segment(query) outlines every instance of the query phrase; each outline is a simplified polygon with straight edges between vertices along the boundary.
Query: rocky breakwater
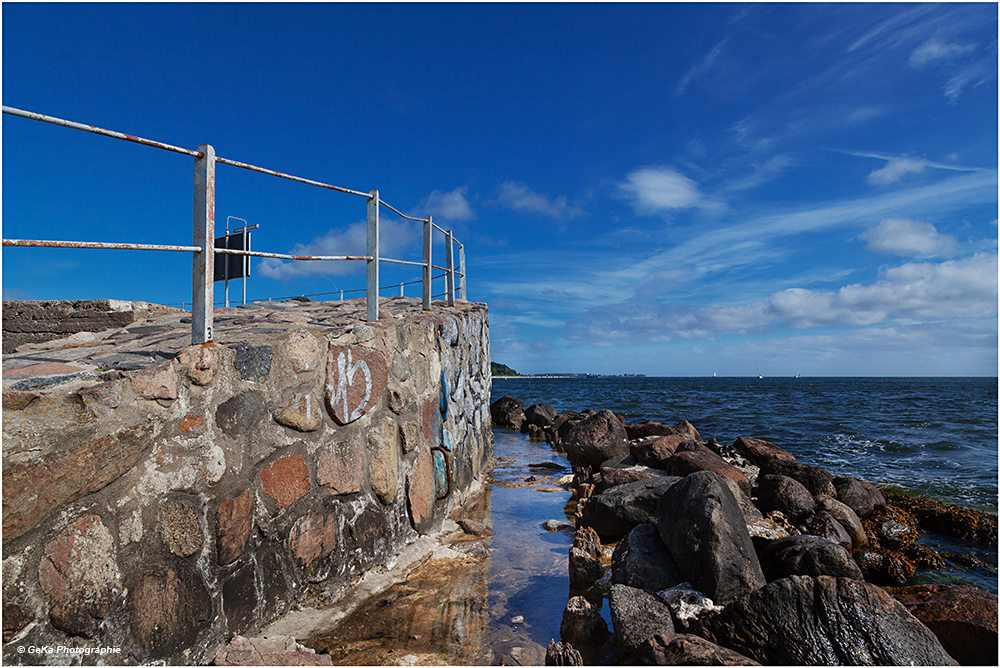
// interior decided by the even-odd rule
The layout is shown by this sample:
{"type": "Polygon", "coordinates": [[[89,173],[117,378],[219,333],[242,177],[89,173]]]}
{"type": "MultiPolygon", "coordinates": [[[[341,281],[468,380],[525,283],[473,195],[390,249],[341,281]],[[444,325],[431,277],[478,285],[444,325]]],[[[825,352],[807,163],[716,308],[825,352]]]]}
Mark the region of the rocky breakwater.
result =
{"type": "MultiPolygon", "coordinates": [[[[422,311],[418,299],[383,299],[379,322],[364,323],[364,301],[263,303],[216,311],[214,342],[191,347],[189,317],[179,310],[49,342],[22,345],[3,359],[3,662],[7,664],[137,663],[208,664],[236,635],[250,637],[295,605],[320,605],[343,598],[365,572],[391,564],[403,549],[441,528],[448,514],[478,492],[493,450],[487,407],[491,383],[486,306],[468,303],[422,311]]],[[[280,645],[301,652],[290,639],[253,644],[262,657],[280,645]]],[[[243,648],[233,645],[222,661],[237,661],[243,648]]]]}
{"type": "Polygon", "coordinates": [[[789,452],[765,440],[740,437],[730,446],[703,437],[685,420],[672,427],[654,422],[633,425],[608,410],[559,415],[548,405],[523,407],[518,400],[505,396],[491,406],[494,425],[528,432],[565,452],[572,463],[577,529],[569,557],[571,597],[562,617],[561,642],[550,644],[547,664],[617,663],[647,665],[904,665],[997,664],[997,596],[975,587],[944,584],[912,585],[914,569],[940,567],[945,556],[916,543],[920,531],[934,530],[997,546],[996,516],[884,492],[860,478],[839,477],[799,461],[789,452]],[[599,612],[606,597],[610,606],[611,630],[599,612]]]}

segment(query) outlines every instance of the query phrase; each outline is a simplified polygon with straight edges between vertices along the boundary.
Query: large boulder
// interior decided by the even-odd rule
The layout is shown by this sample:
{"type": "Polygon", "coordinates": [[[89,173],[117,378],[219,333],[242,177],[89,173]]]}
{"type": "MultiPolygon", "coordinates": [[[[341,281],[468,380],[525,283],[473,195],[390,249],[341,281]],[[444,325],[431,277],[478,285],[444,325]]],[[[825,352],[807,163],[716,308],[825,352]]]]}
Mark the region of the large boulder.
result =
{"type": "Polygon", "coordinates": [[[672,475],[683,477],[697,471],[712,471],[734,481],[745,495],[749,496],[751,492],[751,486],[746,476],[735,467],[725,461],[721,456],[702,446],[695,450],[687,450],[674,454],[668,461],[666,470],[672,475]]]}
{"type": "Polygon", "coordinates": [[[612,557],[612,582],[642,589],[651,592],[657,592],[675,586],[683,581],[654,524],[644,523],[635,527],[616,544],[612,557]]]}
{"type": "Polygon", "coordinates": [[[492,426],[496,428],[508,429],[519,431],[525,419],[524,405],[520,400],[505,395],[490,405],[490,411],[492,426]]]}
{"type": "Polygon", "coordinates": [[[796,527],[804,534],[820,537],[838,544],[849,550],[853,548],[853,541],[849,533],[829,512],[818,510],[796,527]]]}
{"type": "Polygon", "coordinates": [[[534,425],[540,428],[544,428],[553,424],[557,414],[556,409],[550,405],[544,404],[533,404],[524,410],[525,420],[526,424],[534,425]]]}
{"type": "Polygon", "coordinates": [[[793,523],[797,523],[814,511],[816,503],[813,496],[806,487],[796,480],[786,476],[769,474],[759,476],[757,480],[757,506],[765,514],[774,511],[779,511],[793,523]]]}
{"type": "Polygon", "coordinates": [[[657,519],[662,499],[667,490],[681,478],[671,476],[663,476],[615,486],[587,499],[582,511],[581,524],[595,529],[603,543],[615,543],[634,527],[643,523],[652,522],[657,519]]]}
{"type": "Polygon", "coordinates": [[[765,462],[773,459],[777,459],[791,462],[795,462],[795,456],[774,444],[762,439],[756,439],[740,436],[732,446],[738,451],[748,460],[754,465],[760,467],[765,462]]]}
{"type": "Polygon", "coordinates": [[[772,474],[786,476],[797,480],[807,488],[813,496],[822,494],[837,498],[837,493],[832,474],[823,469],[802,463],[775,458],[763,462],[760,466],[760,475],[772,474]]]}
{"type": "Polygon", "coordinates": [[[853,549],[864,549],[868,547],[868,538],[860,519],[852,508],[839,500],[826,495],[817,495],[813,497],[816,502],[816,510],[828,513],[839,523],[851,538],[853,549]]]}
{"type": "Polygon", "coordinates": [[[765,580],[742,513],[736,499],[721,475],[710,471],[698,471],[683,478],[664,492],[661,514],[655,523],[660,535],[683,578],[715,601],[723,605],[764,585],[765,580]]]}
{"type": "Polygon", "coordinates": [[[649,638],[623,662],[627,665],[663,665],[676,666],[685,665],[708,666],[756,666],[761,665],[746,656],[724,647],[715,644],[696,635],[676,633],[674,634],[657,634],[649,638]]]}
{"type": "Polygon", "coordinates": [[[848,550],[841,545],[817,536],[806,535],[784,537],[773,541],[761,549],[759,556],[763,572],[769,582],[793,575],[845,577],[858,580],[864,579],[861,571],[848,550]]]}
{"type": "Polygon", "coordinates": [[[640,424],[626,424],[625,426],[627,437],[630,441],[651,436],[663,436],[672,434],[673,430],[668,426],[651,420],[647,420],[640,424]]]}
{"type": "Polygon", "coordinates": [[[706,626],[713,640],[764,664],[801,665],[956,665],[932,632],[886,592],[877,586],[847,578],[793,576],[774,581],[732,603],[716,617],[706,620],[706,626]]]}
{"type": "Polygon", "coordinates": [[[832,480],[836,490],[836,498],[850,507],[862,519],[866,518],[872,511],[876,505],[884,504],[886,501],[883,494],[872,484],[863,480],[847,477],[836,477],[832,480]]]}
{"type": "Polygon", "coordinates": [[[962,665],[998,666],[998,597],[977,587],[946,584],[925,584],[903,587],[891,587],[886,590],[905,606],[909,612],[926,625],[937,637],[946,651],[962,665]]]}
{"type": "Polygon", "coordinates": [[[563,447],[571,463],[575,466],[591,466],[595,469],[599,468],[602,462],[608,459],[629,454],[629,447],[624,427],[618,417],[611,410],[604,409],[576,424],[565,437],[563,447]]]}
{"type": "Polygon", "coordinates": [[[646,439],[630,446],[630,452],[640,464],[653,468],[666,470],[670,459],[682,444],[693,441],[686,435],[663,435],[658,438],[646,439]]]}
{"type": "Polygon", "coordinates": [[[655,595],[646,591],[621,584],[614,584],[610,589],[608,596],[610,614],[615,635],[615,643],[621,656],[626,657],[632,654],[648,638],[658,633],[672,634],[674,630],[670,608],[655,595]]]}

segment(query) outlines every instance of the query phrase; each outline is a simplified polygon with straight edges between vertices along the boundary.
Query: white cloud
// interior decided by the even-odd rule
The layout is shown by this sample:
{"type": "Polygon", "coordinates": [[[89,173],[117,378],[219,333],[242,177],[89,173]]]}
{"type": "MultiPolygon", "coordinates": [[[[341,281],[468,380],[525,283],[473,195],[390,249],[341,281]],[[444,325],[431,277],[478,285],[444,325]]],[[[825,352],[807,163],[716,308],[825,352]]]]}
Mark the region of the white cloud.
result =
{"type": "Polygon", "coordinates": [[[693,80],[702,76],[712,68],[715,61],[721,53],[723,47],[728,39],[717,44],[699,65],[692,66],[682,78],[676,89],[678,94],[683,93],[688,84],[693,80]]]}
{"type": "MultiPolygon", "coordinates": [[[[294,255],[321,256],[367,255],[367,225],[362,221],[343,229],[331,229],[325,236],[316,238],[310,244],[296,244],[287,254],[294,255]]],[[[351,274],[363,270],[365,266],[364,261],[286,261],[268,257],[261,262],[258,271],[262,276],[283,281],[306,276],[335,276],[351,274]]],[[[379,220],[379,255],[403,260],[402,254],[417,241],[418,235],[413,225],[405,221],[379,220]]]]}
{"type": "Polygon", "coordinates": [[[476,215],[466,199],[467,187],[457,187],[453,191],[445,193],[435,190],[426,197],[418,208],[426,215],[430,215],[453,221],[462,221],[474,219],[476,215]]]}
{"type": "Polygon", "coordinates": [[[568,204],[566,196],[560,196],[551,201],[546,195],[536,193],[523,183],[508,181],[502,184],[499,188],[498,202],[502,205],[517,211],[534,213],[558,220],[569,220],[580,216],[586,213],[583,209],[568,204]]]}
{"type": "Polygon", "coordinates": [[[898,158],[891,158],[884,167],[873,170],[867,177],[867,181],[874,185],[887,185],[899,181],[906,175],[912,173],[920,173],[928,165],[928,161],[923,159],[908,157],[902,157],[898,158]]]}
{"type": "Polygon", "coordinates": [[[882,220],[878,225],[860,234],[859,238],[867,242],[866,248],[878,253],[899,255],[904,257],[917,256],[929,256],[946,257],[955,254],[957,243],[953,236],[940,234],[933,225],[904,218],[888,218],[882,220]]]}
{"type": "Polygon", "coordinates": [[[691,339],[716,339],[725,334],[763,334],[781,328],[798,330],[825,327],[862,327],[891,323],[934,323],[957,318],[995,318],[997,311],[997,255],[992,253],[981,253],[968,258],[937,263],[909,263],[882,271],[876,283],[847,285],[834,291],[793,288],[774,292],[765,299],[738,304],[709,306],[691,309],[670,305],[662,307],[654,317],[649,317],[649,308],[638,309],[632,304],[607,305],[590,310],[569,326],[569,337],[576,339],[589,338],[620,341],[620,332],[629,332],[631,343],[647,341],[651,335],[691,339]]]}
{"type": "Polygon", "coordinates": [[[644,213],[693,208],[707,203],[699,190],[696,182],[672,169],[657,167],[643,167],[630,172],[626,177],[626,182],[619,185],[619,191],[632,202],[637,211],[644,213]]]}
{"type": "Polygon", "coordinates": [[[909,66],[919,69],[930,63],[955,60],[965,54],[976,50],[976,44],[959,44],[942,42],[937,39],[933,38],[926,41],[913,51],[908,61],[909,66]]]}

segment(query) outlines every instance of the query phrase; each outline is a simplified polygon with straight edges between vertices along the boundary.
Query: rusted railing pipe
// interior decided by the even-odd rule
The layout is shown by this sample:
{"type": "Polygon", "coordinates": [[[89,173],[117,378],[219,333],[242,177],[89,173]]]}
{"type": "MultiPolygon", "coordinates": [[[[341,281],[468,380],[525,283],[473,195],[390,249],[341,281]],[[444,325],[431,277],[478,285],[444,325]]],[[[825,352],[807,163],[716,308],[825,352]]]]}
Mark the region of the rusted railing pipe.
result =
{"type": "Polygon", "coordinates": [[[2,245],[16,247],[38,247],[61,248],[90,249],[135,250],[161,251],[194,252],[200,253],[203,249],[193,246],[159,245],[106,242],[62,241],[38,240],[2,239],[2,245]]]}
{"type": "Polygon", "coordinates": [[[157,148],[198,158],[202,157],[201,153],[163,143],[97,127],[9,107],[4,105],[1,109],[3,113],[79,130],[157,148]]]}
{"type": "Polygon", "coordinates": [[[299,177],[237,161],[224,158],[217,158],[216,162],[245,169],[256,172],[278,177],[297,182],[322,188],[368,198],[370,198],[370,194],[299,177]]]}
{"type": "Polygon", "coordinates": [[[254,257],[271,258],[304,261],[336,261],[347,260],[352,261],[356,260],[361,261],[365,261],[373,259],[369,256],[304,256],[244,250],[238,249],[215,248],[214,252],[218,254],[223,254],[240,255],[254,257]]]}

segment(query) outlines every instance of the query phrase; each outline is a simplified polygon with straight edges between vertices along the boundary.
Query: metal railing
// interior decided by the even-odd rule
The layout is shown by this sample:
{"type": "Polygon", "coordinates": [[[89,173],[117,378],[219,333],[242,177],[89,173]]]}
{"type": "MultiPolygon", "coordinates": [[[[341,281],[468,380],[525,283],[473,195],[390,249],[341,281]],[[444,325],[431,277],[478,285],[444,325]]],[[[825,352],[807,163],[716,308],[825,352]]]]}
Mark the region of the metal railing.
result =
{"type": "Polygon", "coordinates": [[[422,267],[423,310],[431,309],[433,269],[445,270],[447,305],[454,306],[456,299],[456,274],[460,281],[458,289],[462,300],[467,300],[464,246],[454,238],[451,230],[446,230],[435,224],[430,215],[420,219],[406,215],[380,199],[378,189],[367,193],[331,185],[216,156],[213,146],[205,143],[194,151],[147,139],[40,114],[3,106],[2,113],[67,127],[194,157],[194,237],[192,246],[72,241],[2,239],[2,246],[165,251],[190,252],[193,256],[192,281],[192,343],[199,344],[211,340],[213,327],[214,263],[216,254],[227,254],[298,261],[363,261],[367,263],[366,286],[366,321],[378,320],[379,266],[381,262],[422,267]],[[367,253],[361,256],[307,256],[222,248],[215,248],[215,168],[217,164],[228,165],[309,185],[366,198],[367,202],[367,253]],[[379,214],[382,207],[406,220],[423,223],[423,262],[417,262],[381,257],[379,251],[379,214]],[[432,264],[432,245],[434,228],[445,235],[446,268],[432,264]],[[454,255],[454,244],[459,246],[459,265],[456,270],[454,255]]]}

